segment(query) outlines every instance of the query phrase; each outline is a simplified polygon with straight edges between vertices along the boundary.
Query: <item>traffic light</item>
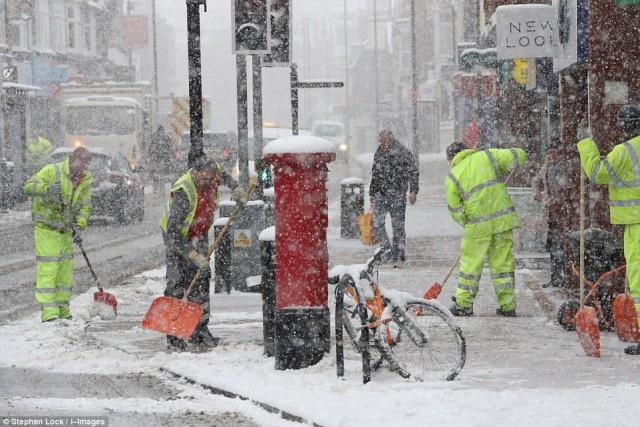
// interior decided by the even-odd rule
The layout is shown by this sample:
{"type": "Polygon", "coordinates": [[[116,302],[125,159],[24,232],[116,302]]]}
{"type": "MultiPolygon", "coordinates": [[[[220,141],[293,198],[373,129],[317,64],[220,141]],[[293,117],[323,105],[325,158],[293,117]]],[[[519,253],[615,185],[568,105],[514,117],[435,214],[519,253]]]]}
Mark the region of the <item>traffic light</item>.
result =
{"type": "Polygon", "coordinates": [[[268,19],[271,0],[235,0],[231,3],[233,7],[232,14],[235,24],[234,30],[233,49],[233,54],[260,54],[269,53],[271,45],[270,35],[271,21],[268,19]]]}
{"type": "Polygon", "coordinates": [[[290,66],[291,62],[290,36],[291,32],[291,0],[271,0],[270,12],[271,26],[271,53],[263,56],[262,65],[271,67],[278,66],[290,66]]]}

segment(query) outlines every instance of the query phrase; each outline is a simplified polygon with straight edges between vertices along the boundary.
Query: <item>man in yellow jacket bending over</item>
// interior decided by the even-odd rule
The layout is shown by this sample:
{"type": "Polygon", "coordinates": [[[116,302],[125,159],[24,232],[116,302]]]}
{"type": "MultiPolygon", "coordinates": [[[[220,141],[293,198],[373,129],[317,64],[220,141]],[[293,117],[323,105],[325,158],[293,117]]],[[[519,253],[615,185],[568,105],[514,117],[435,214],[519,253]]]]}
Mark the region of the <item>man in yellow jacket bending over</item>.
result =
{"type": "Polygon", "coordinates": [[[445,196],[452,218],[464,228],[461,245],[460,268],[454,304],[450,309],[455,316],[469,316],[473,314],[473,304],[479,288],[479,284],[486,257],[488,261],[490,271],[499,306],[495,313],[503,316],[512,317],[516,315],[515,270],[515,261],[513,251],[513,229],[520,225],[518,217],[504,182],[509,172],[525,163],[528,159],[527,154],[520,148],[475,150],[467,149],[462,143],[454,143],[447,148],[447,157],[451,164],[451,169],[445,181],[445,196]]]}
{"type": "Polygon", "coordinates": [[[34,233],[37,267],[37,276],[35,297],[41,308],[41,320],[45,322],[61,318],[71,318],[70,303],[73,279],[73,253],[72,242],[81,242],[81,230],[85,229],[92,210],[91,205],[90,187],[93,178],[88,168],[91,158],[90,152],[85,147],[78,147],[64,162],[46,165],[26,182],[23,189],[27,196],[33,197],[32,216],[35,224],[34,233]]]}
{"type": "MultiPolygon", "coordinates": [[[[593,183],[600,184],[608,184],[609,188],[610,220],[612,224],[624,225],[624,252],[626,263],[626,272],[630,290],[630,294],[634,302],[636,313],[640,313],[640,154],[640,106],[628,104],[621,107],[617,114],[617,126],[624,130],[626,134],[625,141],[615,146],[603,160],[586,123],[581,123],[577,132],[578,145],[582,166],[586,174],[593,183]]],[[[640,343],[626,348],[625,353],[635,355],[640,355],[640,343]]],[[[638,322],[640,326],[640,316],[638,322]]]]}

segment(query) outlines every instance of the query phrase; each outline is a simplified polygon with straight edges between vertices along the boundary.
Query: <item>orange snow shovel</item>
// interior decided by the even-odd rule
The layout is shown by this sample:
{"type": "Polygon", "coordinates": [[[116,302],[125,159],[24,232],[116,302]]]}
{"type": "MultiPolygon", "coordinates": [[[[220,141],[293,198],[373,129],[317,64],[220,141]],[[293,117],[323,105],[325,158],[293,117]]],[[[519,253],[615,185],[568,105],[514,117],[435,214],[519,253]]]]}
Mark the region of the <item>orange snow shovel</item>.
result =
{"type": "Polygon", "coordinates": [[[640,333],[638,329],[638,320],[637,313],[633,301],[629,294],[628,280],[625,275],[625,293],[619,295],[614,299],[613,306],[613,312],[614,324],[619,340],[626,342],[640,342],[640,333]]]}
{"type": "Polygon", "coordinates": [[[600,335],[598,319],[595,309],[584,305],[584,283],[585,279],[584,272],[585,241],[584,234],[584,220],[585,216],[584,199],[584,173],[581,167],[580,174],[580,307],[575,316],[576,326],[578,337],[584,351],[587,356],[600,357],[600,335]]]}
{"type": "MultiPolygon", "coordinates": [[[[153,301],[142,322],[142,328],[156,331],[166,335],[170,335],[185,339],[190,337],[198,324],[203,312],[202,306],[196,303],[186,301],[194,287],[202,271],[199,267],[182,299],[165,296],[158,297],[153,301]]],[[[206,258],[209,259],[217,247],[222,238],[230,226],[235,217],[242,207],[239,203],[229,217],[226,223],[209,249],[206,258]]],[[[255,181],[252,181],[247,192],[248,195],[252,192],[256,185],[255,181]]]]}
{"type": "Polygon", "coordinates": [[[458,256],[441,284],[437,282],[432,285],[424,294],[423,299],[429,300],[432,299],[437,299],[437,298],[441,292],[443,287],[446,283],[449,278],[457,265],[460,259],[460,254],[458,256]]]}
{"type": "MultiPolygon", "coordinates": [[[[113,312],[114,318],[117,317],[117,301],[114,295],[104,291],[86,253],[81,242],[77,243],[91,273],[98,288],[98,291],[94,292],[93,298],[94,302],[97,306],[97,310],[96,310],[101,317],[110,317],[111,310],[113,312]],[[103,310],[104,307],[107,311],[103,310]]],[[[76,228],[72,227],[74,233],[76,228]]]]}

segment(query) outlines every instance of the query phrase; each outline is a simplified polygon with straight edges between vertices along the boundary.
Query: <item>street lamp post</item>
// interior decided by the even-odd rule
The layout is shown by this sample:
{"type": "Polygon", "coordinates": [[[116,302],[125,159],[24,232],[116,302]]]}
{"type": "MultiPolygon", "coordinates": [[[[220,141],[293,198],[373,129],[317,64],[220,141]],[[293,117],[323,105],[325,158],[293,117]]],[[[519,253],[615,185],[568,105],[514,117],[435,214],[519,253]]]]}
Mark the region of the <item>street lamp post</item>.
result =
{"type": "Polygon", "coordinates": [[[377,0],[373,0],[374,18],[374,59],[374,67],[375,101],[375,116],[374,118],[376,135],[379,129],[379,86],[378,63],[378,45],[377,22],[377,0]]]}
{"type": "Polygon", "coordinates": [[[344,81],[345,89],[345,110],[344,114],[345,118],[344,122],[345,126],[345,134],[348,144],[349,138],[349,134],[350,114],[349,107],[350,109],[349,100],[349,81],[348,74],[349,76],[348,68],[349,64],[348,47],[348,34],[347,11],[347,0],[344,0],[344,39],[345,61],[345,77],[344,81]]]}
{"type": "Polygon", "coordinates": [[[419,165],[419,144],[418,131],[417,108],[417,96],[418,92],[417,75],[416,41],[415,10],[415,0],[411,0],[411,15],[410,20],[411,30],[410,28],[411,36],[411,65],[412,69],[411,78],[412,88],[411,92],[412,94],[411,98],[412,118],[412,151],[416,165],[419,165]]]}

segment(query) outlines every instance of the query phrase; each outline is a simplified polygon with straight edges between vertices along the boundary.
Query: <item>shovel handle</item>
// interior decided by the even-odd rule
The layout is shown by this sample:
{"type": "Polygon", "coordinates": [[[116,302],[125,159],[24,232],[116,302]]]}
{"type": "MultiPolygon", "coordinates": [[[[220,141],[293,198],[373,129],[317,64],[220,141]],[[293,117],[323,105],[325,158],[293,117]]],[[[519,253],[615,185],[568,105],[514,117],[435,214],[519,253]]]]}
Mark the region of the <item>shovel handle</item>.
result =
{"type": "MultiPolygon", "coordinates": [[[[207,254],[206,258],[209,259],[217,247],[236,216],[243,206],[243,204],[238,204],[229,217],[227,221],[221,230],[218,236],[210,247],[207,254]]],[[[188,296],[191,292],[200,275],[202,268],[198,268],[198,269],[184,295],[183,300],[186,300],[188,296]]],[[[257,183],[252,180],[247,191],[247,195],[250,195],[256,187],[257,183]]]]}
{"type": "Polygon", "coordinates": [[[459,254],[455,261],[452,265],[448,273],[444,279],[442,285],[444,286],[449,278],[453,272],[459,261],[460,261],[461,255],[459,254]]]}
{"type": "Polygon", "coordinates": [[[581,309],[584,308],[584,283],[585,279],[584,272],[585,240],[584,234],[585,212],[584,177],[584,172],[580,164],[580,225],[579,223],[580,230],[580,239],[579,246],[580,264],[579,269],[580,277],[580,305],[581,309]]]}

